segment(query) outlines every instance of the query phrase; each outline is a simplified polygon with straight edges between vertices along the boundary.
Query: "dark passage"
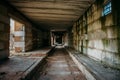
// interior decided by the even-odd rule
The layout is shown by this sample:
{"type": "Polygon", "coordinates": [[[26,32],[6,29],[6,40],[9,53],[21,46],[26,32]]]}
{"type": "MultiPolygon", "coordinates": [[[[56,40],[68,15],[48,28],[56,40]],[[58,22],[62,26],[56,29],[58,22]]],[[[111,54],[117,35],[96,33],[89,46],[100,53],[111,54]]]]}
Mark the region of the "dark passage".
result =
{"type": "Polygon", "coordinates": [[[46,68],[39,77],[39,79],[37,80],[86,80],[85,76],[83,75],[81,71],[80,71],[72,60],[69,55],[64,48],[56,48],[55,52],[52,54],[54,55],[52,55],[47,58],[46,57],[47,62],[47,66],[46,68]]]}
{"type": "Polygon", "coordinates": [[[62,44],[62,36],[57,36],[56,41],[58,44],[62,44]]]}

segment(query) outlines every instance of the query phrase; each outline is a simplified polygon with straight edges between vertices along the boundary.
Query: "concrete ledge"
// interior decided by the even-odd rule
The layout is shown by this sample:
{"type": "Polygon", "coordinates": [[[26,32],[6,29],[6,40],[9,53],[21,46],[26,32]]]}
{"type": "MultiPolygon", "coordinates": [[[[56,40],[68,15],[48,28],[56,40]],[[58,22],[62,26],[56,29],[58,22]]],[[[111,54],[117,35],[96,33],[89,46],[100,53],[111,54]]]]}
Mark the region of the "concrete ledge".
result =
{"type": "Polygon", "coordinates": [[[40,71],[45,69],[42,69],[45,67],[42,65],[46,64],[45,58],[48,56],[48,52],[49,53],[53,50],[55,49],[53,48],[45,48],[47,49],[42,48],[44,49],[32,51],[28,53],[24,53],[24,54],[22,53],[18,55],[19,54],[15,55],[11,55],[9,59],[5,61],[0,61],[0,80],[37,80],[37,76],[38,75],[39,75],[38,73],[42,72],[40,71]],[[36,78],[36,79],[33,79],[33,77],[36,78]]]}
{"type": "Polygon", "coordinates": [[[71,50],[67,49],[67,50],[69,54],[73,60],[77,65],[78,67],[86,77],[87,79],[88,80],[120,80],[120,75],[119,77],[120,73],[120,70],[118,70],[102,65],[101,63],[94,60],[88,57],[81,54],[77,53],[73,50],[71,50]]]}
{"type": "Polygon", "coordinates": [[[43,65],[47,64],[46,63],[45,59],[47,58],[48,54],[54,50],[54,48],[52,48],[48,51],[47,51],[46,55],[47,53],[47,55],[41,59],[39,60],[34,64],[33,65],[32,67],[31,65],[29,69],[28,67],[28,70],[24,72],[23,76],[19,79],[21,80],[32,80],[30,79],[36,80],[40,73],[40,71],[42,71],[44,67],[43,65]]]}
{"type": "Polygon", "coordinates": [[[69,54],[70,56],[77,65],[79,69],[80,69],[87,79],[88,80],[96,80],[94,76],[87,70],[85,66],[81,63],[73,56],[71,52],[69,52],[69,54]]]}
{"type": "Polygon", "coordinates": [[[44,59],[41,59],[39,60],[33,64],[33,65],[29,67],[27,71],[25,71],[23,75],[20,79],[21,80],[30,80],[33,76],[36,71],[37,71],[37,67],[38,69],[41,64],[42,64],[43,60],[44,59]]]}

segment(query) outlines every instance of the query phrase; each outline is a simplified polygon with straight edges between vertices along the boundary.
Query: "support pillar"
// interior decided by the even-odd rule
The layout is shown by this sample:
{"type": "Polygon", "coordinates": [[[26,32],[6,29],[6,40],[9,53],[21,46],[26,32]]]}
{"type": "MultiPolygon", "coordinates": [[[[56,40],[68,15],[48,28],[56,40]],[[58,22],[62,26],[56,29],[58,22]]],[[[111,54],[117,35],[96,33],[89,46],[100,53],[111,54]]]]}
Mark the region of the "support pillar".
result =
{"type": "Polygon", "coordinates": [[[0,19],[1,17],[0,22],[0,59],[4,59],[9,57],[9,34],[10,28],[9,23],[10,25],[10,20],[8,15],[7,12],[7,8],[5,6],[1,5],[0,6],[0,19]]]}

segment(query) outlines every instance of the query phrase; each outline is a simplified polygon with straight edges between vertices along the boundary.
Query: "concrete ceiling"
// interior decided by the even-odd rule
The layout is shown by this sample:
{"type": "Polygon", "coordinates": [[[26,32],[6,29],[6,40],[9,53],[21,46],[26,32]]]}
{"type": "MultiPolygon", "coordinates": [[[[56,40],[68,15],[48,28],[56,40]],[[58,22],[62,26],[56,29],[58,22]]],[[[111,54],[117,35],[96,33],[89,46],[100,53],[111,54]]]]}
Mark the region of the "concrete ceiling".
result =
{"type": "Polygon", "coordinates": [[[22,13],[32,21],[37,24],[41,26],[40,27],[47,29],[66,29],[72,26],[75,21],[78,20],[78,19],[85,11],[94,1],[95,0],[6,0],[22,13]]]}

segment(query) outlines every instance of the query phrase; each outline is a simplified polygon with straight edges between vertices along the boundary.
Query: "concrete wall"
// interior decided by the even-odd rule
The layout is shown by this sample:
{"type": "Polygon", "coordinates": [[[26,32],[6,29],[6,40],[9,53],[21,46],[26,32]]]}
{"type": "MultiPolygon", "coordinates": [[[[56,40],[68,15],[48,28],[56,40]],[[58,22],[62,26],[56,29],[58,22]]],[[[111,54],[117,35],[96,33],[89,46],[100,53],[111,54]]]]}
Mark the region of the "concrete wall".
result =
{"type": "Polygon", "coordinates": [[[42,33],[43,35],[42,31],[38,31],[37,29],[33,29],[32,31],[33,35],[34,35],[32,41],[33,39],[33,46],[34,50],[35,48],[39,48],[43,46],[43,38],[42,33]]]}
{"type": "Polygon", "coordinates": [[[65,45],[63,46],[68,46],[68,33],[66,33],[68,32],[64,33],[62,39],[62,43],[65,45]]]}
{"type": "Polygon", "coordinates": [[[9,23],[10,25],[9,17],[7,13],[8,12],[6,7],[2,5],[0,5],[0,19],[1,17],[0,22],[0,59],[4,59],[8,57],[9,55],[9,44],[8,46],[9,42],[9,29],[10,31],[9,23]]]}
{"type": "Polygon", "coordinates": [[[23,14],[18,11],[12,6],[5,1],[0,1],[0,19],[1,17],[0,22],[0,59],[4,59],[9,57],[9,41],[10,37],[9,39],[10,33],[10,18],[12,18],[17,21],[21,23],[25,26],[25,32],[22,32],[18,30],[18,31],[16,30],[20,27],[19,26],[15,27],[15,30],[18,32],[15,32],[16,37],[15,38],[16,43],[14,44],[16,44],[15,48],[16,47],[18,51],[28,51],[32,49],[36,46],[38,46],[34,48],[36,48],[39,48],[47,44],[48,46],[50,43],[50,37],[49,32],[45,31],[44,31],[39,28],[39,30],[35,28],[37,27],[37,28],[39,27],[35,25],[28,19],[23,14]],[[19,35],[20,32],[20,34],[23,33],[24,35],[24,39],[25,40],[21,41],[23,38],[21,38],[23,35],[19,35]],[[20,49],[23,48],[25,49],[20,49]]]}
{"type": "Polygon", "coordinates": [[[39,28],[41,26],[34,25],[36,24],[30,23],[32,22],[28,20],[25,16],[20,13],[16,11],[16,13],[13,13],[14,10],[13,9],[9,9],[10,11],[9,12],[9,16],[13,18],[23,24],[24,24],[25,28],[25,35],[24,42],[25,40],[24,45],[24,51],[28,51],[36,48],[40,48],[44,46],[48,46],[50,43],[50,37],[49,39],[50,36],[49,31],[45,31],[45,30],[39,28]],[[39,29],[37,29],[38,27],[39,29]]]}
{"type": "Polygon", "coordinates": [[[68,45],[69,47],[73,47],[73,31],[71,27],[69,30],[68,28],[68,45]]]}
{"type": "Polygon", "coordinates": [[[37,48],[37,49],[43,47],[52,45],[51,44],[50,39],[51,41],[50,35],[50,31],[40,30],[33,28],[32,30],[32,34],[35,36],[32,36],[33,40],[32,38],[33,45],[32,45],[34,49],[37,48]]]}
{"type": "Polygon", "coordinates": [[[33,40],[32,28],[33,30],[32,26],[33,27],[31,24],[27,23],[25,26],[25,51],[28,51],[32,49],[33,48],[32,44],[33,46],[32,38],[33,40]]]}
{"type": "Polygon", "coordinates": [[[12,13],[14,10],[13,11],[9,9],[10,11],[9,12],[9,16],[14,19],[14,32],[13,32],[15,37],[14,38],[14,42],[15,52],[24,52],[32,49],[33,48],[32,45],[33,45],[32,40],[33,39],[32,35],[33,37],[32,30],[34,26],[31,24],[33,23],[31,23],[25,18],[21,15],[16,12],[17,13],[12,13]]]}
{"type": "Polygon", "coordinates": [[[103,1],[104,0],[98,0],[87,10],[86,11],[80,18],[73,26],[73,29],[71,31],[73,34],[73,45],[75,49],[90,57],[94,59],[102,62],[102,63],[113,67],[120,68],[120,38],[119,40],[120,36],[120,9],[117,7],[120,6],[115,4],[118,4],[117,1],[111,0],[112,4],[112,12],[107,15],[103,16],[102,15],[103,6],[104,6],[107,0],[103,1]]]}
{"type": "Polygon", "coordinates": [[[51,36],[50,31],[42,31],[43,40],[43,44],[42,45],[46,46],[50,46],[51,44],[51,36]]]}

